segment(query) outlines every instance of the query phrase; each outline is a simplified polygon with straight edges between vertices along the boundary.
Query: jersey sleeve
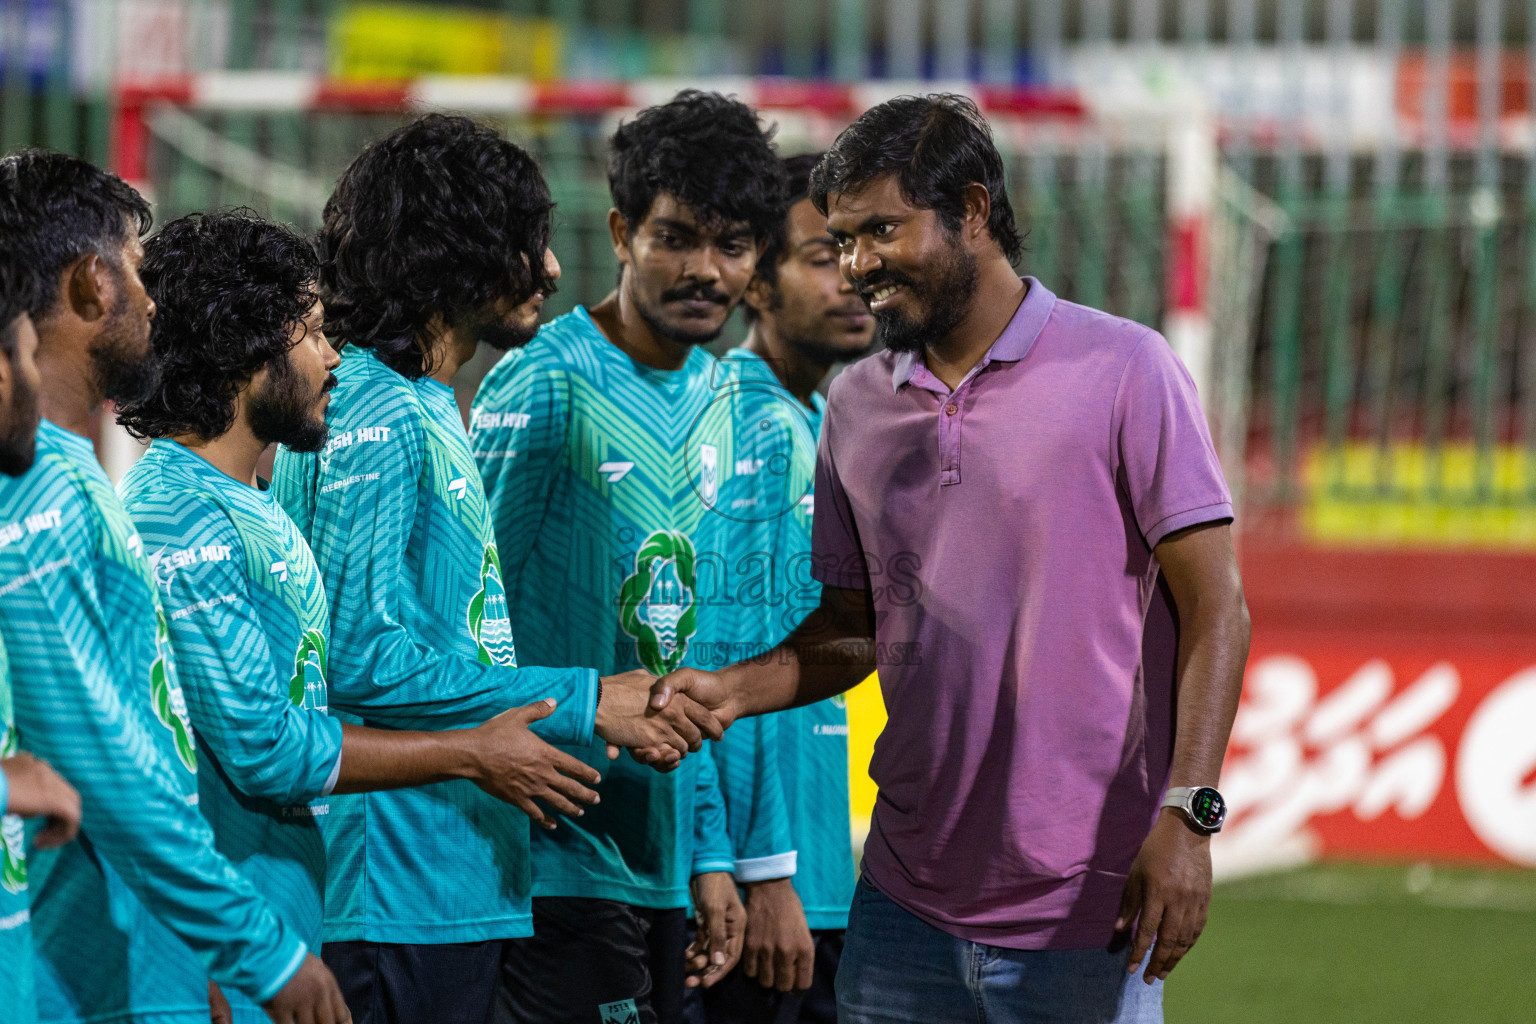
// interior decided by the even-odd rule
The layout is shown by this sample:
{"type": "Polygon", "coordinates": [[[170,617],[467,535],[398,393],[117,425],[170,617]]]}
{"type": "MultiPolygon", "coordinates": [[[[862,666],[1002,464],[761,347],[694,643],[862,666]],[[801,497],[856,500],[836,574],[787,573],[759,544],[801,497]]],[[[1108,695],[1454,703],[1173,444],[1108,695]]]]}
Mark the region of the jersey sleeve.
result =
{"type": "MultiPolygon", "coordinates": [[[[75,553],[30,565],[19,544],[0,550],[0,620],[11,661],[15,718],[27,749],[50,762],[81,794],[83,830],[99,858],[110,864],[140,901],[199,957],[212,979],[263,1004],[299,970],[307,946],[215,848],[211,828],[187,801],[164,759],[157,754],[142,710],[124,703],[120,686],[112,677],[114,661],[103,614],[75,553]]],[[[90,551],[89,538],[80,534],[62,551],[90,551]]],[[[80,521],[91,514],[82,502],[69,513],[80,521]]]]}
{"type": "Polygon", "coordinates": [[[543,366],[520,351],[507,371],[498,375],[477,395],[471,417],[471,447],[483,481],[509,591],[515,590],[526,559],[547,515],[569,428],[571,405],[569,377],[561,368],[543,366]]]}
{"type": "Polygon", "coordinates": [[[796,855],[778,762],[779,723],[775,715],[762,715],[740,720],[712,747],[734,860],[733,872],[741,884],[793,876],[796,868],[796,855]]]}
{"type": "Polygon", "coordinates": [[[712,749],[696,759],[693,839],[690,876],[716,871],[734,872],[735,863],[715,761],[712,749]]]}
{"type": "MultiPolygon", "coordinates": [[[[754,472],[732,476],[732,501],[759,512],[751,518],[714,517],[722,554],[735,566],[734,605],[719,611],[723,635],[711,637],[736,658],[773,649],[790,633],[792,555],[803,542],[797,518],[803,516],[815,466],[815,443],[799,403],[773,381],[745,381],[736,388],[732,418],[735,426],[734,459],[756,468],[754,472]]],[[[797,859],[779,763],[779,718],[769,714],[740,720],[713,747],[735,860],[734,874],[744,884],[794,875],[797,859]]]]}
{"type": "Polygon", "coordinates": [[[296,485],[319,489],[349,480],[351,486],[312,504],[311,547],[325,577],[332,604],[330,706],[384,727],[442,729],[477,725],[509,709],[549,697],[557,700],[557,712],[533,726],[533,731],[549,742],[583,745],[591,741],[595,708],[596,674],[593,670],[486,665],[457,653],[440,651],[416,638],[401,622],[403,567],[413,555],[407,548],[417,511],[425,441],[422,425],[404,410],[380,408],[379,423],[388,425],[388,438],[377,443],[351,445],[329,453],[329,469],[319,474],[320,458],[279,451],[279,501],[301,503],[293,492],[296,477],[314,474],[296,485]]]}
{"type": "Polygon", "coordinates": [[[305,804],[327,794],[337,778],[342,748],[341,723],[320,710],[295,705],[290,695],[290,681],[283,658],[274,656],[251,592],[239,536],[223,510],[205,500],[179,494],[178,521],[174,524],[135,508],[130,510],[147,550],[201,551],[204,557],[170,569],[163,554],[159,559],[162,594],[180,681],[201,746],[208,748],[235,786],[248,795],[284,804],[305,804]]]}

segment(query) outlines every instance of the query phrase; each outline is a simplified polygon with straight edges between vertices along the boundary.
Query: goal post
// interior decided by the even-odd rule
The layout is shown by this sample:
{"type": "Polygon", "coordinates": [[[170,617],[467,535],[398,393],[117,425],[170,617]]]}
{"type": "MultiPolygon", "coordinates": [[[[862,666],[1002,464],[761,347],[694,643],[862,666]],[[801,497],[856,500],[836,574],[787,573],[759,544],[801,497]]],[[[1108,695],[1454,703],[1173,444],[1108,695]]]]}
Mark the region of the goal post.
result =
{"type": "Polygon", "coordinates": [[[1235,190],[1222,166],[1215,120],[1182,100],[1163,109],[1097,107],[1076,91],[960,82],[874,81],[847,84],[774,78],[643,79],[629,82],[535,81],[502,77],[442,76],[386,84],[339,81],[303,72],[216,72],[118,83],[113,153],[115,170],[151,197],[161,220],[197,210],[242,205],[308,230],[315,228],[337,175],[364,145],[411,117],[429,110],[461,111],[500,124],[541,161],[557,204],[555,243],[566,272],[550,312],[562,312],[573,301],[593,301],[612,286],[607,233],[606,140],[620,119],[690,86],[737,96],[775,124],[782,153],[823,149],[862,111],[893,96],[951,91],[971,96],[992,125],[1027,246],[1023,271],[1036,275],[1061,296],[1160,328],[1191,371],[1207,404],[1228,473],[1238,482],[1243,470],[1245,380],[1223,375],[1247,371],[1266,235],[1246,204],[1222,200],[1235,190]]]}

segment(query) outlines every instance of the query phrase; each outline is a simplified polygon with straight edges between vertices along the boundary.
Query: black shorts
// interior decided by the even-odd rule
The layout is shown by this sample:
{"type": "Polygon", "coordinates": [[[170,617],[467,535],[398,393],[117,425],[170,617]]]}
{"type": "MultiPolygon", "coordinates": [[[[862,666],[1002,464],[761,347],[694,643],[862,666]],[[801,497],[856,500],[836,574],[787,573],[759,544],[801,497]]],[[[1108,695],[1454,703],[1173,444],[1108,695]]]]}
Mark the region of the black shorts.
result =
{"type": "Polygon", "coordinates": [[[836,1001],[833,985],[841,955],[845,933],[841,930],[812,931],[815,953],[811,987],[803,993],[785,993],[764,987],[745,975],[739,965],[723,980],[704,992],[703,1002],[707,1024],[837,1024],[836,1001]]]}
{"type": "Polygon", "coordinates": [[[494,1001],[504,939],[473,943],[415,945],[353,941],[326,943],[322,948],[322,959],[335,976],[355,1024],[487,1024],[494,1001]]]}
{"type": "Polygon", "coordinates": [[[601,899],[543,897],[533,899],[534,937],[506,940],[494,1019],[497,1024],[678,1024],[683,1020],[684,982],[686,974],[687,912],[682,908],[657,910],[601,899]]]}

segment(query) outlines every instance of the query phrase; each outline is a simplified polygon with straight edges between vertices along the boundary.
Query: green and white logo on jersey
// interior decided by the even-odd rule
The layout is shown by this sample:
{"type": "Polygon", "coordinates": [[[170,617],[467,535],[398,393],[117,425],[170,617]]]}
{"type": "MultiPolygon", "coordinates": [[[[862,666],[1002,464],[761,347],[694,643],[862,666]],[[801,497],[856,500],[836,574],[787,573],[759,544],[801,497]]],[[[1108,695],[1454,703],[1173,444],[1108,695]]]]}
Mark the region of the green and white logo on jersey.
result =
{"type": "Polygon", "coordinates": [[[480,573],[480,588],[471,600],[468,609],[468,627],[477,644],[479,661],[485,664],[516,666],[514,641],[496,545],[492,543],[485,546],[480,573]]]}
{"type": "Polygon", "coordinates": [[[196,754],[191,725],[183,693],[173,676],[168,627],[163,611],[156,609],[156,657],[150,668],[152,705],[159,721],[172,732],[178,757],[189,771],[196,772],[196,754]]]}
{"type": "Polygon", "coordinates": [[[663,675],[677,668],[686,654],[689,641],[696,629],[695,586],[695,551],[687,535],[679,531],[655,531],[647,537],[636,553],[634,570],[622,584],[619,597],[620,624],[624,631],[637,640],[637,654],[642,666],[654,674],[663,675]]]}
{"type": "MultiPolygon", "coordinates": [[[[23,819],[16,815],[5,815],[0,820],[0,888],[9,893],[18,894],[27,889],[27,867],[25,859],[25,835],[23,819]]],[[[18,747],[17,732],[8,722],[0,725],[0,758],[6,758],[16,755],[18,747]]]]}
{"type": "Polygon", "coordinates": [[[319,630],[309,629],[304,632],[294,658],[294,672],[291,678],[289,695],[292,703],[297,707],[303,707],[307,693],[325,689],[328,666],[326,638],[319,630]]]}

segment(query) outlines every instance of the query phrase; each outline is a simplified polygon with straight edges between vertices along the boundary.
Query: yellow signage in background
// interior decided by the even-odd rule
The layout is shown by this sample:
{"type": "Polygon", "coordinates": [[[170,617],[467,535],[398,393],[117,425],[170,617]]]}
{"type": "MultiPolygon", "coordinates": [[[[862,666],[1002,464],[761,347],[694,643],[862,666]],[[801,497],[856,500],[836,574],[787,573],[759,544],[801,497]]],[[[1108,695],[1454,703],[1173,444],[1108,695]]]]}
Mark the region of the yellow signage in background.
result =
{"type": "Polygon", "coordinates": [[[869,776],[868,769],[875,742],[886,724],[886,713],[877,678],[873,675],[846,694],[850,729],[849,744],[851,815],[855,846],[861,849],[869,829],[877,788],[869,776]]]}
{"type": "Polygon", "coordinates": [[[1525,449],[1508,446],[1479,449],[1464,442],[1433,448],[1420,444],[1394,444],[1385,448],[1352,442],[1339,448],[1314,451],[1305,466],[1309,497],[1305,520],[1309,537],[1321,543],[1375,546],[1462,547],[1514,550],[1536,550],[1536,457],[1525,449]]]}
{"type": "Polygon", "coordinates": [[[366,3],[343,6],[330,25],[330,61],[332,74],[339,78],[365,81],[398,80],[425,75],[510,75],[539,80],[558,79],[562,66],[562,39],[558,24],[551,19],[513,17],[471,8],[366,3]]]}

